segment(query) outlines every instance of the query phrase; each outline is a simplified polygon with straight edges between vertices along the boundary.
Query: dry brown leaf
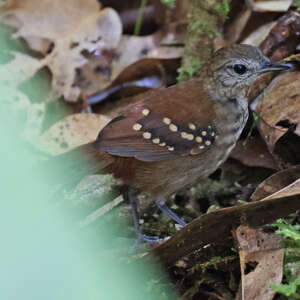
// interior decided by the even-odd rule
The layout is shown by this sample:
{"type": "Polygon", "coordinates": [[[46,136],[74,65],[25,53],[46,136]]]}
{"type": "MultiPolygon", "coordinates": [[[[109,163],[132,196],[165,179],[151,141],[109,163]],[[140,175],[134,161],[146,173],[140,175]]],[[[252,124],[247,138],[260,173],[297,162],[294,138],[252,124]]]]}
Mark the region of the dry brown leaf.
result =
{"type": "Polygon", "coordinates": [[[300,16],[299,12],[295,11],[289,11],[278,19],[275,26],[272,28],[267,38],[263,42],[260,47],[263,53],[267,56],[272,60],[278,61],[283,59],[295,53],[295,51],[300,42],[300,16]]]}
{"type": "Polygon", "coordinates": [[[300,166],[297,166],[278,172],[274,174],[265,180],[260,184],[252,195],[251,198],[252,201],[256,201],[264,199],[271,199],[282,197],[290,196],[300,194],[300,186],[299,182],[300,174],[300,166]]]}
{"type": "Polygon", "coordinates": [[[192,254],[206,255],[206,248],[210,246],[215,247],[222,246],[231,247],[232,239],[231,235],[233,228],[237,228],[242,222],[246,222],[250,226],[255,228],[266,224],[270,224],[276,221],[276,219],[284,217],[300,209],[299,193],[298,195],[273,199],[267,199],[263,201],[256,201],[237,206],[220,209],[200,216],[176,233],[167,241],[154,248],[151,252],[169,267],[179,259],[192,254]]]}
{"type": "Polygon", "coordinates": [[[263,199],[264,200],[271,199],[275,199],[283,197],[287,197],[295,195],[300,195],[300,179],[297,180],[291,184],[287,186],[279,191],[263,199]]]}
{"type": "Polygon", "coordinates": [[[107,8],[100,11],[100,6],[96,0],[80,0],[64,1],[56,0],[52,1],[48,0],[30,0],[18,1],[16,0],[12,6],[5,11],[3,18],[4,22],[17,28],[18,30],[15,36],[24,38],[32,49],[45,53],[50,43],[54,45],[50,54],[40,61],[37,70],[47,65],[52,73],[53,77],[52,84],[54,88],[59,94],[64,95],[65,99],[71,101],[76,101],[80,93],[80,89],[73,85],[77,69],[87,63],[87,59],[81,54],[85,50],[89,52],[105,48],[112,48],[117,46],[121,36],[122,28],[120,19],[117,13],[111,8],[107,8]]]}
{"type": "Polygon", "coordinates": [[[49,129],[41,136],[40,145],[39,147],[41,150],[53,155],[58,155],[68,151],[79,146],[90,142],[95,140],[99,132],[110,120],[110,119],[105,116],[96,114],[85,114],[81,113],[77,114],[71,115],[60,121],[55,124],[49,129]]]}
{"type": "Polygon", "coordinates": [[[167,35],[161,32],[159,32],[152,35],[139,37],[123,35],[117,49],[109,52],[105,51],[100,52],[96,55],[90,58],[88,63],[82,67],[76,81],[86,96],[88,96],[104,89],[110,86],[115,79],[122,73],[126,73],[128,68],[133,64],[143,60],[150,59],[154,62],[155,58],[158,64],[160,60],[179,59],[183,54],[183,47],[179,46],[164,46],[160,45],[161,41],[167,41],[169,42],[177,40],[177,34],[170,32],[167,35]]]}
{"type": "MultiPolygon", "coordinates": [[[[15,36],[24,38],[26,40],[34,37],[36,38],[47,39],[51,42],[55,41],[70,35],[70,33],[77,31],[86,21],[85,19],[91,17],[99,12],[100,6],[98,2],[93,0],[86,1],[82,0],[61,1],[57,0],[52,1],[46,0],[23,0],[25,1],[13,0],[5,11],[3,17],[3,22],[19,29],[15,36]]],[[[41,49],[32,47],[32,49],[41,52],[43,52],[48,49],[41,49]]],[[[29,44],[30,47],[34,45],[29,44]]]]}
{"type": "Polygon", "coordinates": [[[243,163],[244,165],[252,167],[261,167],[273,169],[278,169],[278,168],[274,159],[268,150],[265,144],[260,137],[250,137],[244,146],[244,141],[238,141],[235,147],[229,156],[243,163]]]}
{"type": "Polygon", "coordinates": [[[262,137],[265,141],[270,151],[279,161],[282,166],[300,163],[299,147],[300,131],[300,103],[300,87],[299,82],[300,76],[300,72],[292,72],[281,75],[275,78],[264,92],[260,101],[256,109],[259,119],[257,124],[262,137]]]}
{"type": "Polygon", "coordinates": [[[244,44],[248,44],[250,45],[257,46],[258,47],[266,38],[269,34],[272,29],[276,24],[276,22],[274,21],[272,22],[266,23],[259,27],[248,36],[240,43],[244,44]]]}
{"type": "Polygon", "coordinates": [[[268,0],[270,1],[257,1],[253,2],[254,10],[264,12],[283,12],[287,11],[292,4],[293,2],[293,0],[278,0],[272,1],[268,0]]]}
{"type": "Polygon", "coordinates": [[[270,281],[276,284],[280,284],[282,279],[282,271],[284,251],[285,250],[280,247],[281,237],[273,233],[266,233],[241,225],[236,230],[234,234],[239,248],[240,261],[242,278],[241,287],[242,300],[272,300],[275,294],[269,283],[270,281]],[[253,270],[247,273],[246,267],[252,266],[253,270]]]}
{"type": "Polygon", "coordinates": [[[39,63],[36,59],[21,53],[11,52],[14,57],[14,60],[0,66],[0,82],[2,82],[1,91],[2,95],[1,104],[4,108],[6,104],[8,109],[13,118],[24,121],[22,124],[22,137],[29,142],[32,142],[40,136],[46,108],[46,102],[48,99],[41,103],[32,103],[25,94],[18,89],[19,85],[25,80],[34,74],[39,63]]]}

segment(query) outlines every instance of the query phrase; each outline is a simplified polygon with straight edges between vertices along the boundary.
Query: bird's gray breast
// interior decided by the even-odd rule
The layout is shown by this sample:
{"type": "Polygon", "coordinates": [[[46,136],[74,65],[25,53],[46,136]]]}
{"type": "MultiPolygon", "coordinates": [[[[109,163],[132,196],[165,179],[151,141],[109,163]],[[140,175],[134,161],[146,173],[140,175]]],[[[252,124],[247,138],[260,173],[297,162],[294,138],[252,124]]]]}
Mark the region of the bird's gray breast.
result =
{"type": "Polygon", "coordinates": [[[217,127],[217,133],[215,147],[217,164],[218,166],[224,162],[232,150],[240,136],[248,118],[248,103],[247,99],[244,98],[240,99],[229,99],[224,103],[222,103],[222,107],[220,107],[218,112],[219,120],[216,121],[217,127]]]}

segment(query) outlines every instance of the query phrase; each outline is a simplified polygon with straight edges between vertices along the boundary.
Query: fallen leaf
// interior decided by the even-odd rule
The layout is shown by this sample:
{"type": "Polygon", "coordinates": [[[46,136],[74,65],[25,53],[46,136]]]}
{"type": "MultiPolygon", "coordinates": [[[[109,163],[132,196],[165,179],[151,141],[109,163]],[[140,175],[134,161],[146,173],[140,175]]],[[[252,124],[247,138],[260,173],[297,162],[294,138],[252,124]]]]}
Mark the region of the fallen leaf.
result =
{"type": "Polygon", "coordinates": [[[274,159],[268,150],[265,144],[260,137],[250,137],[247,141],[245,145],[243,140],[238,141],[235,147],[229,156],[243,163],[244,165],[252,167],[262,167],[272,169],[279,169],[274,159]]]}
{"type": "Polygon", "coordinates": [[[95,140],[99,132],[110,120],[106,116],[94,114],[86,114],[80,113],[78,114],[71,115],[60,121],[55,124],[50,128],[41,136],[39,146],[40,149],[45,152],[54,155],[58,155],[67,152],[72,149],[95,140]]]}
{"type": "MultiPolygon", "coordinates": [[[[179,59],[142,59],[132,64],[122,71],[112,83],[106,88],[90,95],[84,97],[88,105],[99,103],[101,102],[101,107],[97,105],[97,113],[99,109],[102,114],[103,108],[104,108],[105,114],[113,115],[116,111],[120,112],[124,106],[121,102],[132,104],[136,102],[130,103],[130,100],[125,98],[137,96],[141,93],[161,87],[166,87],[169,82],[169,84],[175,81],[176,71],[180,64],[179,59]],[[117,98],[117,106],[115,101],[104,101],[112,96],[113,100],[117,98]],[[106,108],[102,106],[105,104],[106,108]],[[109,110],[106,109],[110,107],[109,110]]],[[[90,82],[97,91],[98,86],[96,81],[91,80],[90,82]]],[[[90,73],[91,78],[94,76],[90,73]]],[[[86,92],[90,92],[87,89],[86,92]]]]}
{"type": "Polygon", "coordinates": [[[267,199],[285,196],[291,196],[296,194],[300,194],[299,177],[300,179],[300,166],[295,166],[288,169],[280,171],[274,174],[268,178],[260,184],[252,195],[251,198],[252,201],[257,201],[263,199],[267,199]]]}
{"type": "Polygon", "coordinates": [[[274,74],[272,73],[266,73],[256,80],[250,87],[248,96],[249,98],[249,102],[251,110],[254,111],[258,103],[262,96],[263,92],[268,85],[271,81],[274,76],[274,74]]]}
{"type": "MultiPolygon", "coordinates": [[[[89,62],[81,68],[76,80],[76,84],[83,92],[85,96],[89,96],[97,92],[112,86],[114,81],[118,81],[118,84],[123,83],[125,78],[131,77],[125,74],[129,73],[132,74],[132,70],[137,71],[134,75],[136,79],[149,75],[149,70],[157,69],[156,73],[162,73],[156,66],[161,64],[161,60],[170,60],[179,59],[183,54],[183,46],[167,46],[161,45],[161,42],[169,38],[169,42],[177,40],[177,35],[173,32],[166,33],[162,32],[158,32],[152,35],[139,37],[133,36],[123,35],[117,48],[110,51],[97,51],[94,55],[89,58],[89,62]],[[138,64],[138,67],[130,67],[134,64],[138,64]],[[122,77],[122,83],[120,78],[122,77]]],[[[176,30],[176,25],[173,29],[176,30]]]]}
{"type": "Polygon", "coordinates": [[[264,200],[281,198],[282,197],[287,197],[295,195],[299,195],[300,193],[300,179],[297,180],[284,188],[273,194],[263,199],[264,200]]]}
{"type": "MultiPolygon", "coordinates": [[[[256,227],[272,223],[277,219],[288,215],[300,209],[299,193],[297,195],[272,199],[268,199],[261,201],[257,201],[237,206],[217,210],[203,215],[194,220],[175,234],[167,241],[152,249],[151,253],[158,257],[165,265],[170,266],[179,259],[197,252],[197,256],[204,252],[207,247],[211,246],[216,247],[221,246],[232,247],[232,239],[231,235],[232,229],[237,228],[242,222],[246,222],[252,227],[256,227]]],[[[204,257],[208,260],[208,256],[204,257]]]]}
{"type": "Polygon", "coordinates": [[[75,0],[69,1],[31,0],[19,1],[15,0],[13,5],[6,10],[3,15],[3,22],[9,25],[16,27],[18,30],[15,36],[24,38],[32,49],[45,53],[49,49],[44,46],[53,43],[53,49],[44,59],[38,60],[40,64],[36,66],[36,71],[45,66],[49,68],[53,76],[52,83],[53,87],[59,94],[64,95],[65,99],[71,101],[76,101],[80,93],[80,89],[73,85],[77,69],[87,63],[87,59],[81,54],[85,50],[89,52],[105,48],[113,48],[117,46],[121,36],[122,28],[120,19],[117,13],[111,8],[107,8],[100,11],[99,3],[95,0],[75,0]]]}
{"type": "MultiPolygon", "coordinates": [[[[71,35],[75,32],[87,22],[86,18],[95,18],[95,15],[99,14],[101,5],[96,1],[92,0],[85,1],[81,0],[73,0],[66,2],[56,0],[52,1],[46,0],[26,0],[22,1],[16,0],[12,0],[10,4],[6,8],[3,13],[2,19],[5,24],[10,25],[17,28],[18,30],[15,36],[24,38],[26,40],[33,37],[43,39],[48,39],[49,42],[53,42],[71,35]]],[[[34,50],[44,53],[49,49],[36,48],[28,42],[29,46],[34,50]]]]}
{"type": "Polygon", "coordinates": [[[243,44],[247,44],[251,45],[256,46],[258,47],[268,36],[273,27],[278,23],[274,21],[272,22],[270,22],[259,27],[244,39],[241,43],[243,44]]]}
{"type": "Polygon", "coordinates": [[[270,1],[257,1],[253,2],[254,4],[254,8],[256,11],[267,12],[283,12],[287,11],[292,4],[293,2],[293,0],[280,0],[272,1],[268,0],[270,1]]]}
{"type": "Polygon", "coordinates": [[[276,77],[267,88],[260,97],[261,98],[256,108],[256,112],[259,117],[257,124],[258,128],[270,151],[278,161],[278,164],[284,167],[300,163],[300,154],[299,150],[300,140],[300,88],[299,84],[300,74],[299,72],[290,72],[276,77]]]}
{"type": "Polygon", "coordinates": [[[289,11],[278,19],[277,23],[271,30],[269,34],[260,46],[262,52],[272,60],[277,61],[281,60],[286,57],[294,54],[297,47],[300,42],[300,37],[299,39],[300,31],[300,16],[299,12],[295,11],[289,11]]]}
{"type": "Polygon", "coordinates": [[[241,270],[241,292],[243,300],[272,300],[275,294],[270,285],[270,281],[276,284],[280,284],[283,276],[282,270],[283,266],[284,249],[280,245],[281,241],[281,237],[273,233],[265,233],[256,229],[249,228],[248,226],[241,225],[235,230],[234,234],[239,250],[241,270]],[[252,270],[248,269],[252,266],[252,270]]]}
{"type": "MultiPolygon", "coordinates": [[[[46,109],[46,102],[50,99],[46,98],[42,103],[32,103],[28,97],[19,88],[20,84],[27,79],[33,76],[39,64],[38,60],[24,54],[15,52],[9,53],[14,56],[14,59],[5,64],[0,65],[0,80],[2,84],[1,89],[2,95],[1,103],[0,103],[2,111],[9,111],[13,118],[23,121],[21,133],[22,137],[27,141],[32,143],[32,142],[37,140],[41,133],[42,127],[46,109]]],[[[44,97],[50,96],[48,95],[44,97]]]]}

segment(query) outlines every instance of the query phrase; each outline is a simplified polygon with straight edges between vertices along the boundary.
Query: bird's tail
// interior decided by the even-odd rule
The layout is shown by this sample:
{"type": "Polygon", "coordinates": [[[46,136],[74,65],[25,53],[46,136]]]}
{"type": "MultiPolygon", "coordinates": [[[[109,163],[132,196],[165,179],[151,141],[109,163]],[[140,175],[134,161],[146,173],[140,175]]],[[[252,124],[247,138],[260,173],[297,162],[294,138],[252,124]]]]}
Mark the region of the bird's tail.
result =
{"type": "Polygon", "coordinates": [[[72,188],[76,186],[85,176],[94,174],[103,173],[105,168],[114,162],[114,158],[110,155],[106,153],[96,149],[92,143],[88,143],[63,154],[54,157],[50,159],[44,164],[43,169],[44,172],[50,173],[50,176],[67,188],[72,188]]]}

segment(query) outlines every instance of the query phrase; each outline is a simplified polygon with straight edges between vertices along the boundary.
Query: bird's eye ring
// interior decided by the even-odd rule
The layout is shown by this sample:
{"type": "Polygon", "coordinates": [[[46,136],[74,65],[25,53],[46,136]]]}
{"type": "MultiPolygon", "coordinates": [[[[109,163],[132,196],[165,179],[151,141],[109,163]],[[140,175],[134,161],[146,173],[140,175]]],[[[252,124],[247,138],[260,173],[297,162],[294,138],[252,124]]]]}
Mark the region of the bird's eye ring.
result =
{"type": "Polygon", "coordinates": [[[236,64],[232,66],[234,67],[233,68],[234,72],[240,75],[242,75],[246,73],[247,69],[247,67],[245,65],[241,64],[236,64]]]}

